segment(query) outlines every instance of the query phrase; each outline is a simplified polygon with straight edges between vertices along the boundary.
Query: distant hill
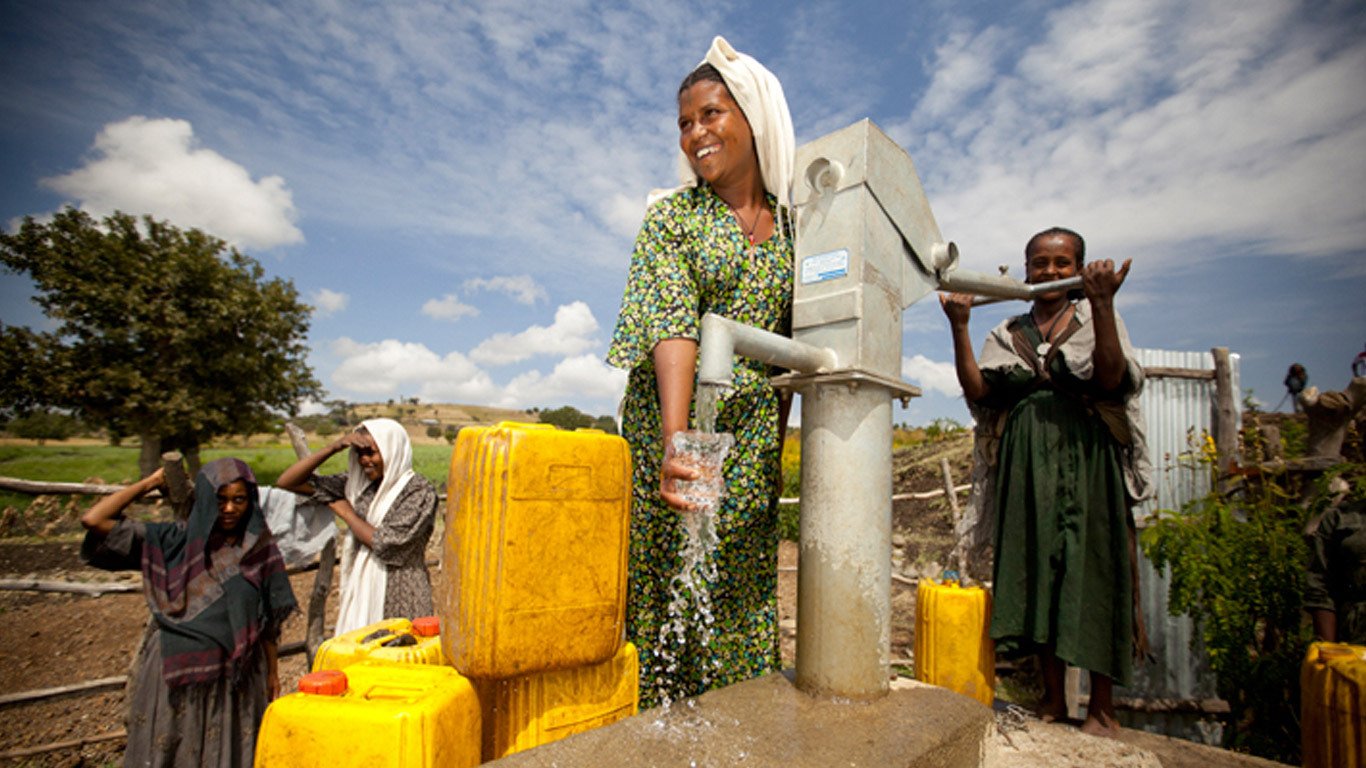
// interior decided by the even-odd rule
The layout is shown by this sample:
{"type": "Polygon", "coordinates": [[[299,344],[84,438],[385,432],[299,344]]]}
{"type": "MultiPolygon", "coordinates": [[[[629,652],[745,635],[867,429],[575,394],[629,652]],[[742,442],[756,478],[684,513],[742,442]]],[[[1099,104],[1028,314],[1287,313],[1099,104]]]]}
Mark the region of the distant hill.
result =
{"type": "MultiPolygon", "coordinates": [[[[351,406],[348,414],[355,420],[382,418],[394,419],[403,425],[415,445],[446,444],[445,433],[452,428],[457,429],[469,426],[490,426],[505,421],[537,424],[540,420],[537,414],[525,411],[476,405],[433,403],[412,404],[395,401],[379,403],[358,403],[351,406]],[[428,428],[435,426],[441,430],[442,435],[428,436],[428,428]]],[[[317,434],[315,425],[319,416],[295,420],[313,437],[317,434]]],[[[338,434],[344,428],[337,427],[338,434]]]]}

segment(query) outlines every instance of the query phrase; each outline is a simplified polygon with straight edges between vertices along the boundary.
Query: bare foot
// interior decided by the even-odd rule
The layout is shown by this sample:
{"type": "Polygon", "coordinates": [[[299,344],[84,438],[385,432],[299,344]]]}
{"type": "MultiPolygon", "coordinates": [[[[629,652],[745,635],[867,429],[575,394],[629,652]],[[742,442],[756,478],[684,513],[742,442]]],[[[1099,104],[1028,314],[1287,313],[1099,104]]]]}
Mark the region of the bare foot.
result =
{"type": "Polygon", "coordinates": [[[1080,730],[1085,733],[1092,735],[1115,739],[1119,737],[1121,727],[1116,720],[1102,713],[1089,713],[1080,730]]]}
{"type": "Polygon", "coordinates": [[[1047,701],[1041,702],[1036,710],[1036,714],[1043,723],[1059,722],[1067,720],[1067,708],[1065,703],[1055,703],[1047,701]]]}

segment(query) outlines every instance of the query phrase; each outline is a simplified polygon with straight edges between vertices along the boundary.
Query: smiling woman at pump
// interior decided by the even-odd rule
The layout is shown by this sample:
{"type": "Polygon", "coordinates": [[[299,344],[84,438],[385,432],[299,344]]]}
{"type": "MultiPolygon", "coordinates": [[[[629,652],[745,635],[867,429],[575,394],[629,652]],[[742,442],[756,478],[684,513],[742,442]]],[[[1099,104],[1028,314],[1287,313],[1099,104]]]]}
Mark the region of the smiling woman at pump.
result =
{"type": "Polygon", "coordinates": [[[438,503],[435,489],[427,479],[412,470],[412,446],[403,426],[391,419],[365,420],[356,430],[293,465],[278,477],[277,487],[312,496],[316,502],[328,505],[346,524],[351,534],[343,540],[343,579],[336,632],[337,636],[388,618],[416,618],[433,614],[432,592],[425,562],[425,549],[433,531],[438,503]],[[331,456],[349,449],[348,472],[321,476],[315,471],[331,456]]]}
{"type": "Polygon", "coordinates": [[[680,570],[684,534],[678,518],[690,513],[688,503],[675,493],[674,480],[693,479],[693,471],[670,459],[673,434],[689,429],[701,316],[710,311],[748,325],[785,335],[789,332],[793,249],[789,197],[796,142],[780,83],[767,69],[717,37],[701,64],[684,79],[677,93],[681,187],[652,200],[638,236],[607,362],[630,371],[623,407],[623,434],[630,445],[634,464],[627,636],[641,651],[641,707],[652,706],[771,672],[779,666],[776,593],[777,517],[782,429],[789,403],[769,383],[769,366],[736,357],[733,387],[720,394],[715,431],[733,433],[736,443],[724,465],[725,494],[716,518],[715,569],[705,581],[713,605],[709,639],[702,617],[687,616],[667,634],[660,631],[669,621],[670,581],[680,570]]]}

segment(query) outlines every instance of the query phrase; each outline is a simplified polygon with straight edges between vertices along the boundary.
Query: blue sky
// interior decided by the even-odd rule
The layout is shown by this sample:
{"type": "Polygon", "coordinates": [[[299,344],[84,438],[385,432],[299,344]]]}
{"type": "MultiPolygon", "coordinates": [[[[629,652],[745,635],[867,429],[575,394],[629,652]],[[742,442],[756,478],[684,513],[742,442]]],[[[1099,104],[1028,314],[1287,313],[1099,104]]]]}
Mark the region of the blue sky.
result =
{"type": "MultiPolygon", "coordinates": [[[[0,223],[11,232],[24,214],[42,217],[70,203],[100,216],[116,209],[163,218],[226,238],[293,283],[314,307],[310,362],[331,396],[366,402],[398,397],[518,407],[572,405],[596,414],[613,411],[625,377],[602,362],[621,299],[631,246],[648,190],[676,183],[675,87],[718,33],[766,64],[785,84],[800,144],[868,116],[911,152],[944,235],[958,243],[965,268],[1021,274],[1025,239],[1049,225],[1070,226],[1087,236],[1089,257],[1135,260],[1118,302],[1136,346],[1181,350],[1228,346],[1242,357],[1243,386],[1275,406],[1288,364],[1301,361],[1320,388],[1342,389],[1366,332],[1366,5],[1352,0],[913,2],[649,3],[522,0],[363,3],[346,0],[199,3],[147,0],[5,0],[0,49],[0,223]]],[[[925,391],[896,421],[969,420],[953,374],[947,323],[933,298],[906,311],[903,376],[925,391]]],[[[23,278],[0,274],[0,321],[46,328],[23,278]]],[[[1017,302],[975,312],[975,344],[996,321],[1025,307],[1017,302]]]]}

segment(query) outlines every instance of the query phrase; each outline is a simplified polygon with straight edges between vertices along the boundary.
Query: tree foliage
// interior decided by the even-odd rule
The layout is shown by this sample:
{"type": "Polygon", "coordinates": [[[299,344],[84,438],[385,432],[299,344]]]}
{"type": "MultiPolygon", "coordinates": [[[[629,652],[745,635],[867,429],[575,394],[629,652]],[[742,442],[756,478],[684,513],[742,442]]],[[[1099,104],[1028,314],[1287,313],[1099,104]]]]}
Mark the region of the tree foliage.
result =
{"type": "Polygon", "coordinates": [[[45,410],[34,410],[26,415],[8,422],[6,429],[17,437],[36,440],[40,445],[47,439],[63,440],[81,431],[82,426],[79,420],[67,414],[45,410]]]}
{"type": "MultiPolygon", "coordinates": [[[[1143,549],[1158,568],[1171,566],[1169,608],[1173,615],[1188,613],[1198,622],[1221,697],[1229,702],[1233,727],[1227,730],[1229,746],[1297,765],[1300,745],[1299,705],[1299,670],[1311,636],[1302,615],[1304,577],[1310,556],[1303,534],[1307,520],[1319,509],[1301,507],[1269,477],[1228,498],[1216,490],[1187,504],[1180,514],[1168,511],[1142,534],[1143,549]]],[[[1215,473],[1218,455],[1208,437],[1191,455],[1197,471],[1215,473]]]]}
{"type": "Polygon", "coordinates": [[[9,271],[28,275],[38,288],[37,302],[59,326],[54,333],[37,333],[25,328],[3,327],[0,349],[6,353],[0,395],[23,411],[36,406],[67,408],[89,425],[106,429],[116,436],[136,434],[167,447],[197,450],[198,443],[217,436],[266,429],[275,410],[294,414],[301,399],[320,396],[319,386],[305,360],[310,307],[302,303],[291,281],[265,278],[260,263],[197,229],[181,230],[167,222],[116,213],[101,220],[69,207],[44,224],[27,217],[16,234],[0,233],[0,263],[9,271]]]}
{"type": "Polygon", "coordinates": [[[610,416],[600,416],[596,417],[586,414],[571,406],[566,405],[559,408],[551,409],[543,409],[531,408],[530,413],[538,413],[541,422],[552,424],[560,429],[571,430],[583,428],[597,429],[610,434],[617,434],[615,420],[610,416]]]}
{"type": "Polygon", "coordinates": [[[539,417],[542,422],[552,424],[561,429],[571,430],[581,428],[589,428],[593,422],[592,417],[569,405],[558,408],[539,411],[539,417]]]}

